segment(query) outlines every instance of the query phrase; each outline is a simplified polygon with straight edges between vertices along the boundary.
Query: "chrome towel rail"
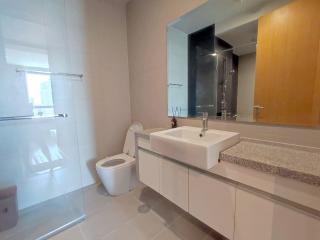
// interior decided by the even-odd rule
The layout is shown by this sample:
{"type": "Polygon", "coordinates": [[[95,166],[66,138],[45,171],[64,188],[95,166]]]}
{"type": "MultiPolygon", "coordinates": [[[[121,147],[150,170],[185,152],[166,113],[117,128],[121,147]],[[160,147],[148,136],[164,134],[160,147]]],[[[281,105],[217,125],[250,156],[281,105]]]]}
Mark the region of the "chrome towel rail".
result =
{"type": "Polygon", "coordinates": [[[82,78],[83,76],[83,74],[66,73],[52,72],[44,71],[30,70],[20,69],[16,69],[16,72],[25,73],[43,74],[48,75],[65,76],[69,77],[73,77],[82,78]]]}
{"type": "Polygon", "coordinates": [[[0,121],[15,121],[20,120],[37,119],[42,119],[59,118],[67,118],[68,116],[69,115],[65,113],[61,113],[61,114],[54,115],[42,116],[22,116],[6,117],[0,117],[0,121]]]}

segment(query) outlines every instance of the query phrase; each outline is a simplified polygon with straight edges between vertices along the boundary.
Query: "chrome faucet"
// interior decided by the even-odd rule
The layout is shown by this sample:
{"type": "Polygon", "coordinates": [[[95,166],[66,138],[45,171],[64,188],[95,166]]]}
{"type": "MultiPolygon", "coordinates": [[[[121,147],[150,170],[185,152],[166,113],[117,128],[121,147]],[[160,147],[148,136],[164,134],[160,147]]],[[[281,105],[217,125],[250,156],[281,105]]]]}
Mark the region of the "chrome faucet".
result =
{"type": "Polygon", "coordinates": [[[208,112],[203,112],[202,115],[202,129],[200,135],[200,137],[204,137],[206,133],[206,132],[208,129],[208,112]]]}

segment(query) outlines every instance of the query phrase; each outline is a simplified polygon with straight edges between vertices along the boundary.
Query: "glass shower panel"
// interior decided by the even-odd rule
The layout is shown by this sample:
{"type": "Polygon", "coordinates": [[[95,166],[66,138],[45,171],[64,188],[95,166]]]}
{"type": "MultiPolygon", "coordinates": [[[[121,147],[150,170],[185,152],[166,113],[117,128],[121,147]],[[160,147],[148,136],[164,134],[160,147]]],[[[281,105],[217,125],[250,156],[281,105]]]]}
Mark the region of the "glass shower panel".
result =
{"type": "Polygon", "coordinates": [[[74,223],[84,218],[82,189],[82,181],[78,142],[76,115],[74,103],[75,86],[81,83],[81,78],[73,78],[60,75],[52,75],[47,72],[68,72],[68,52],[65,4],[65,0],[0,0],[0,167],[0,191],[9,186],[17,186],[17,204],[19,212],[19,220],[16,226],[0,233],[0,240],[35,239],[74,223]]]}
{"type": "Polygon", "coordinates": [[[40,75],[34,76],[27,73],[16,73],[19,80],[27,84],[18,84],[19,87],[25,86],[25,101],[29,102],[27,115],[38,116],[34,119],[0,121],[0,161],[1,167],[0,186],[17,186],[18,205],[20,218],[17,226],[9,230],[0,233],[0,239],[35,239],[69,223],[84,217],[83,206],[83,199],[81,190],[82,184],[75,114],[73,103],[73,80],[65,79],[60,76],[40,75]],[[32,91],[28,91],[28,84],[32,85],[32,91]]]}

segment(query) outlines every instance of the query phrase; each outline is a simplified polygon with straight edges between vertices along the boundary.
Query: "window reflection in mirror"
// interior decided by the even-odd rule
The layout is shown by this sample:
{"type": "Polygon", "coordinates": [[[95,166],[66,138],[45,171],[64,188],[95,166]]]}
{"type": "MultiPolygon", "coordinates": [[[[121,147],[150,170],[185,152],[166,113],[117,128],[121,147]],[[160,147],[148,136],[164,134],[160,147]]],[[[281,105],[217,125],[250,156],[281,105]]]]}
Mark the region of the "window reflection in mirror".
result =
{"type": "Polygon", "coordinates": [[[168,49],[168,116],[179,113],[181,117],[196,117],[201,112],[208,112],[211,117],[224,120],[303,126],[317,126],[320,122],[320,52],[319,48],[320,32],[320,1],[314,0],[286,0],[269,1],[263,0],[225,1],[209,0],[208,2],[168,25],[167,33],[168,49]],[[301,48],[307,54],[302,55],[301,48]],[[174,111],[174,109],[182,109],[182,111],[174,111]]]}

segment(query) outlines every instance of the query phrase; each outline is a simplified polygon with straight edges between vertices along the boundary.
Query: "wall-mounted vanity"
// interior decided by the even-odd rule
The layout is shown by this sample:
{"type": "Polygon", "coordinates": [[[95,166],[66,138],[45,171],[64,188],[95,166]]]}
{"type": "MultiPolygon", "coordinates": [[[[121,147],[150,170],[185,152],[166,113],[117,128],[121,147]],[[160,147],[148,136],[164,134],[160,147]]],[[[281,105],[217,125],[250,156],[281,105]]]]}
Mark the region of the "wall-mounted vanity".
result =
{"type": "MultiPolygon", "coordinates": [[[[233,133],[229,133],[229,138],[234,142],[230,145],[220,146],[221,153],[218,161],[214,161],[209,165],[202,165],[200,161],[207,158],[196,151],[192,144],[200,146],[207,145],[198,141],[210,141],[217,136],[208,136],[208,140],[199,140],[200,128],[183,127],[173,130],[166,130],[154,133],[146,132],[136,134],[136,150],[139,180],[165,197],[190,214],[231,240],[302,240],[315,240],[320,239],[320,150],[283,144],[278,144],[248,139],[243,139],[238,143],[238,136],[233,133]],[[185,158],[182,153],[186,153],[185,158]],[[188,158],[192,155],[193,159],[188,158]]],[[[211,134],[216,134],[215,130],[211,130],[211,134]]],[[[215,155],[211,155],[210,159],[215,159],[215,155]]],[[[222,135],[228,134],[222,131],[222,135]]]]}

